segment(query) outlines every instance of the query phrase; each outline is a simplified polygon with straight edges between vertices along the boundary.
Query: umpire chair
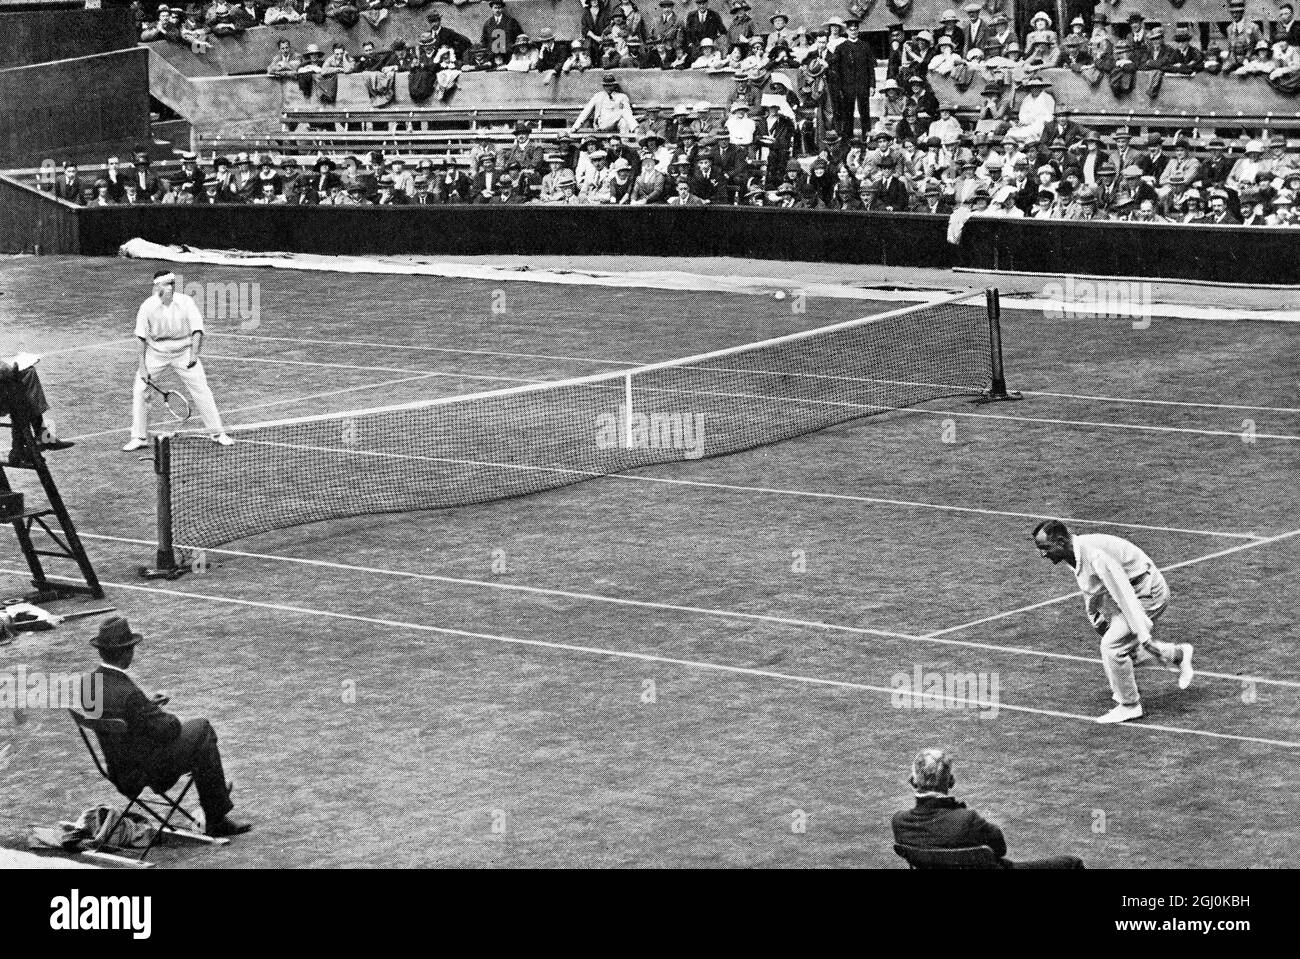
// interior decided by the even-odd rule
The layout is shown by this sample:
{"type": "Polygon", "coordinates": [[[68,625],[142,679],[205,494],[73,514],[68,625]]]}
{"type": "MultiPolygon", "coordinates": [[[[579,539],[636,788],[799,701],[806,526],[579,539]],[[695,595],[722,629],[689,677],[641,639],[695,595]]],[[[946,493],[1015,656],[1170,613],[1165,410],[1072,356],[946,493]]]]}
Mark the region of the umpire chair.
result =
{"type": "Polygon", "coordinates": [[[208,836],[199,829],[199,821],[181,806],[193,786],[192,776],[187,772],[178,779],[178,785],[183,784],[179,795],[173,799],[169,790],[157,790],[147,786],[136,790],[126,789],[109,774],[106,756],[101,757],[102,746],[98,750],[91,738],[92,733],[98,738],[125,736],[128,730],[126,722],[120,719],[93,719],[73,709],[68,709],[98,771],[128,802],[118,815],[116,822],[92,848],[83,852],[86,857],[116,864],[142,868],[152,868],[154,864],[145,862],[145,858],[161,841],[164,834],[186,838],[209,845],[227,845],[228,839],[208,836]],[[127,814],[137,807],[157,820],[159,826],[145,848],[134,858],[105,852],[105,848],[114,848],[110,841],[127,814]],[[197,829],[177,828],[171,824],[179,813],[197,829]],[[147,788],[159,799],[146,799],[143,794],[147,788]]]}

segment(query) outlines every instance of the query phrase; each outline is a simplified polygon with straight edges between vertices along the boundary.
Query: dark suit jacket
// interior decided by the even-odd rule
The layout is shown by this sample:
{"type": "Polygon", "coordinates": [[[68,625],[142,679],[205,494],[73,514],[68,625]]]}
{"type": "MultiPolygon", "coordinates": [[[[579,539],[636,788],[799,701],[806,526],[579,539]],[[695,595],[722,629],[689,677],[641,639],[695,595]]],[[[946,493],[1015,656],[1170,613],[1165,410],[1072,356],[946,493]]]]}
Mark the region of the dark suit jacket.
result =
{"type": "Polygon", "coordinates": [[[175,740],[181,733],[181,721],[149,700],[138,686],[125,673],[100,665],[93,673],[102,677],[102,718],[125,720],[129,729],[124,737],[100,737],[100,743],[107,761],[110,777],[126,791],[133,792],[149,784],[160,774],[165,778],[166,772],[155,767],[154,758],[159,748],[175,740]]]}
{"type": "Polygon", "coordinates": [[[952,796],[917,798],[915,808],[896,813],[892,820],[894,839],[898,844],[928,849],[950,849],[989,846],[1000,859],[1005,859],[1007,848],[1002,831],[952,796]]]}

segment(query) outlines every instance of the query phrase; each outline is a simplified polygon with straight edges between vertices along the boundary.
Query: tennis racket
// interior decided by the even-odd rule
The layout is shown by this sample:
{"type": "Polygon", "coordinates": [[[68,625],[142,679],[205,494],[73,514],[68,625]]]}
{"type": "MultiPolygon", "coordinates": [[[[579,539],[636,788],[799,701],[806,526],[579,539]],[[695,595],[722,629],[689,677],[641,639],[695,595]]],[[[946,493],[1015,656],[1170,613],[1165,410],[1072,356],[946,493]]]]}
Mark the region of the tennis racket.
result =
{"type": "Polygon", "coordinates": [[[191,415],[191,405],[185,396],[178,391],[165,390],[156,384],[150,377],[146,376],[143,380],[149,388],[160,395],[169,413],[179,422],[183,422],[189,419],[191,415]]]}

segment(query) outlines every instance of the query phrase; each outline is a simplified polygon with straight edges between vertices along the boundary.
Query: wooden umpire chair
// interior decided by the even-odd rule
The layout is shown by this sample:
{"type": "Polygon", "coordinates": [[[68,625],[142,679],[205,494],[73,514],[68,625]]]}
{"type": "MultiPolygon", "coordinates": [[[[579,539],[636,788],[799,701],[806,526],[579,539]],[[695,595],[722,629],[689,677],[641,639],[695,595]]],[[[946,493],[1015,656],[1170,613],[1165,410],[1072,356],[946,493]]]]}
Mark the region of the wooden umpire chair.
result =
{"type": "Polygon", "coordinates": [[[898,844],[894,844],[894,851],[908,863],[909,868],[918,870],[925,869],[997,869],[1001,867],[999,860],[990,847],[985,846],[951,849],[928,849],[898,844]]]}
{"type": "Polygon", "coordinates": [[[128,802],[118,815],[117,822],[92,849],[82,852],[86,857],[114,864],[142,868],[152,868],[154,864],[145,862],[146,857],[161,841],[164,835],[181,837],[210,845],[227,845],[229,839],[206,836],[199,827],[199,821],[181,806],[193,785],[191,773],[182,774],[177,785],[183,784],[179,796],[173,799],[168,790],[161,791],[148,787],[133,791],[124,788],[109,774],[106,756],[101,757],[102,745],[97,749],[90,733],[101,739],[124,736],[128,729],[126,722],[120,719],[93,719],[73,709],[68,709],[98,771],[128,802]],[[137,807],[155,819],[160,824],[150,841],[137,857],[123,856],[105,852],[105,848],[114,848],[109,840],[127,814],[137,807]],[[176,828],[170,824],[178,814],[188,820],[196,829],[176,828]],[[148,799],[142,795],[147,788],[160,798],[148,799]]]}

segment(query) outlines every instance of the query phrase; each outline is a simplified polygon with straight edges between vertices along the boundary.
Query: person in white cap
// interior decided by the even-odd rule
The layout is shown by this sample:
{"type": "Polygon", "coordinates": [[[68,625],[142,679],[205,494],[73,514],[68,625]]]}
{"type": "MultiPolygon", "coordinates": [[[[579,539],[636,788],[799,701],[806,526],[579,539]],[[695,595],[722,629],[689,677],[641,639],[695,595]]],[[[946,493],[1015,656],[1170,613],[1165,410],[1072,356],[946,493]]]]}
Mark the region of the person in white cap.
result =
{"type": "Polygon", "coordinates": [[[1101,637],[1101,658],[1116,706],[1096,720],[1102,724],[1120,723],[1143,716],[1133,665],[1156,662],[1179,671],[1178,688],[1188,689],[1194,676],[1192,665],[1193,646],[1156,641],[1152,636],[1153,624],[1166,610],[1171,592],[1161,572],[1143,550],[1129,541],[1110,534],[1073,534],[1062,521],[1046,520],[1033,529],[1034,544],[1041,556],[1054,564],[1068,561],[1084,599],[1086,615],[1101,637]]]}
{"type": "Polygon", "coordinates": [[[132,436],[122,450],[129,452],[146,447],[148,430],[146,400],[148,388],[146,377],[151,378],[168,368],[174,369],[187,388],[198,412],[215,441],[225,447],[235,443],[226,433],[199,357],[202,346],[204,329],[202,316],[193,298],[176,290],[176,275],[168,270],[155,272],[151,296],[138,309],[134,333],[141,343],[140,359],[133,385],[132,436]]]}
{"type": "Polygon", "coordinates": [[[1249,140],[1245,149],[1245,156],[1237,161],[1233,167],[1227,179],[1226,184],[1229,188],[1239,192],[1244,188],[1253,188],[1257,181],[1258,174],[1265,169],[1263,159],[1264,147],[1261,140],[1249,140]]]}

